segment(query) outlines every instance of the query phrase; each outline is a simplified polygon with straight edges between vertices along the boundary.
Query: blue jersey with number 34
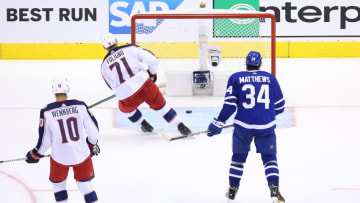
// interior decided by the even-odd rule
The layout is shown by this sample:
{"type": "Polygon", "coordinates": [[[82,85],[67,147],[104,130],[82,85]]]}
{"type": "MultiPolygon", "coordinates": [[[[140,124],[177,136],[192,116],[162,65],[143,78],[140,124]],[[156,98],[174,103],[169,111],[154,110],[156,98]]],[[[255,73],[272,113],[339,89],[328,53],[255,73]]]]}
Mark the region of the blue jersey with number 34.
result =
{"type": "Polygon", "coordinates": [[[238,72],[231,75],[228,81],[226,93],[223,107],[219,115],[218,119],[225,121],[236,111],[236,114],[234,120],[234,126],[244,132],[249,132],[258,133],[270,131],[276,129],[276,123],[275,116],[284,111],[285,100],[284,100],[282,92],[277,80],[272,74],[264,71],[241,71],[243,72],[238,72]]]}

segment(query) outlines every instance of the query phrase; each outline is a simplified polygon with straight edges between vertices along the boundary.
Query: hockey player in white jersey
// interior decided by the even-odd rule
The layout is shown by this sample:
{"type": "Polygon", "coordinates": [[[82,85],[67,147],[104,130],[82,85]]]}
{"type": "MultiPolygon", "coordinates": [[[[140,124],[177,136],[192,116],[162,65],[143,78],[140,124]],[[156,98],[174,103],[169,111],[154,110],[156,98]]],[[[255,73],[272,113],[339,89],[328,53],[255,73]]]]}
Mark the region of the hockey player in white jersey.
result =
{"type": "Polygon", "coordinates": [[[151,52],[140,47],[139,46],[130,44],[122,46],[118,46],[116,37],[110,33],[108,33],[102,36],[102,45],[108,52],[103,61],[101,68],[102,75],[106,83],[115,93],[119,101],[118,104],[120,111],[126,115],[130,121],[139,125],[143,132],[152,132],[154,128],[144,119],[138,107],[140,105],[144,102],[146,103],[169,123],[176,127],[182,135],[187,135],[192,134],[190,130],[180,119],[175,110],[167,105],[165,100],[159,89],[155,84],[157,77],[158,59],[151,52]]]}
{"type": "Polygon", "coordinates": [[[220,133],[227,119],[235,112],[232,149],[233,153],[232,160],[229,172],[229,183],[230,187],[226,195],[232,201],[235,197],[243,174],[243,170],[248,154],[252,140],[255,142],[257,153],[261,153],[261,155],[270,192],[273,203],[284,203],[285,199],[281,195],[279,191],[279,173],[276,152],[276,138],[275,133],[276,123],[275,116],[283,112],[285,103],[279,84],[274,76],[264,71],[259,70],[262,62],[262,58],[259,52],[251,51],[246,58],[247,71],[243,71],[235,73],[229,77],[223,108],[216,119],[208,127],[209,132],[207,136],[212,136],[220,133]]]}
{"type": "Polygon", "coordinates": [[[96,155],[101,151],[97,144],[98,140],[98,125],[96,119],[89,111],[87,106],[84,102],[77,100],[67,100],[67,95],[70,89],[66,79],[55,79],[52,88],[56,98],[56,102],[50,103],[40,111],[39,136],[37,144],[35,148],[29,151],[26,155],[28,163],[37,163],[44,155],[47,150],[51,147],[50,169],[50,180],[52,183],[56,202],[68,203],[68,196],[66,188],[66,181],[68,174],[69,168],[73,168],[75,178],[78,188],[83,195],[86,203],[97,202],[98,199],[96,193],[92,188],[91,181],[94,177],[94,171],[91,156],[96,155]]]}

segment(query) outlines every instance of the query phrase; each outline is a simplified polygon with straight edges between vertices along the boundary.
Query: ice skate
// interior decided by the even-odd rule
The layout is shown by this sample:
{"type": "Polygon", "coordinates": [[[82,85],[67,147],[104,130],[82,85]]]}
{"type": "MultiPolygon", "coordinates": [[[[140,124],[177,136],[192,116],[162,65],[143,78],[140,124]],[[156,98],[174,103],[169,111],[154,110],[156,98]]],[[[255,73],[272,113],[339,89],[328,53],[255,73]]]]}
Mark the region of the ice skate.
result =
{"type": "Polygon", "coordinates": [[[151,132],[155,129],[144,119],[141,123],[141,130],[144,132],[151,132]]]}
{"type": "Polygon", "coordinates": [[[280,193],[278,186],[274,185],[270,185],[269,187],[271,192],[272,203],[285,203],[285,200],[280,193]]]}
{"type": "Polygon", "coordinates": [[[228,190],[227,194],[226,192],[226,197],[231,200],[234,200],[238,190],[238,187],[235,187],[231,186],[228,190]]]}
{"type": "Polygon", "coordinates": [[[190,135],[192,133],[190,129],[181,122],[180,124],[179,122],[178,128],[179,132],[183,135],[185,136],[186,134],[187,136],[190,135]]]}

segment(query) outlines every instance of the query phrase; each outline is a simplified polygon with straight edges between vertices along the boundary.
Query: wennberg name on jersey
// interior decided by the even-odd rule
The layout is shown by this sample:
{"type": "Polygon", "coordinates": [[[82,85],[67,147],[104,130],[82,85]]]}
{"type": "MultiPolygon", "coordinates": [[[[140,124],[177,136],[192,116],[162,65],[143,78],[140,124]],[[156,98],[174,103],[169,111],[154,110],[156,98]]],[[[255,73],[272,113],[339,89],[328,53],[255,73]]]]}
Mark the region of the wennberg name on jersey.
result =
{"type": "Polygon", "coordinates": [[[70,106],[69,108],[65,108],[56,110],[51,112],[53,117],[55,118],[56,117],[60,117],[65,115],[76,114],[78,113],[78,111],[77,107],[72,107],[70,106]]]}

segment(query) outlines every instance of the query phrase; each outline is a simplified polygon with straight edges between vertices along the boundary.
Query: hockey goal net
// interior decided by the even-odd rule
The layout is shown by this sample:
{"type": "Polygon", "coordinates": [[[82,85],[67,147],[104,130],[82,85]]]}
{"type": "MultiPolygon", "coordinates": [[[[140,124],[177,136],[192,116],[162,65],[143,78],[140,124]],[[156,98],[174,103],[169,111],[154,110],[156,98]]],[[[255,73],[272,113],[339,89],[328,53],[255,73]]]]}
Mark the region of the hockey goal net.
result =
{"type": "Polygon", "coordinates": [[[211,60],[207,60],[205,65],[210,70],[216,69],[240,71],[245,69],[245,59],[249,51],[257,51],[261,53],[263,60],[262,70],[267,71],[275,75],[276,71],[275,56],[276,58],[275,47],[276,40],[275,33],[275,16],[269,13],[227,10],[217,9],[200,9],[196,10],[186,10],[164,11],[140,14],[136,14],[132,16],[131,25],[131,38],[132,44],[136,44],[154,53],[161,61],[160,66],[174,70],[179,70],[189,68],[195,70],[204,65],[204,61],[199,60],[201,42],[205,43],[211,46],[221,47],[221,61],[217,67],[211,66],[211,60]]]}

